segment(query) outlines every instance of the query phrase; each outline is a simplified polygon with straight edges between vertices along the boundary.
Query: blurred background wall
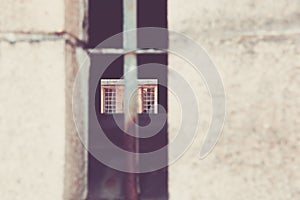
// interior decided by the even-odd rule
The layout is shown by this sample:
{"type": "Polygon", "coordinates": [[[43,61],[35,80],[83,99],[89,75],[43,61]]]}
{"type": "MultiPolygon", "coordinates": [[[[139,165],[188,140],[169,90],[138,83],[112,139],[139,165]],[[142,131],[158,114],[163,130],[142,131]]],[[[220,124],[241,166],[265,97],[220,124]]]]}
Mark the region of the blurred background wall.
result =
{"type": "Polygon", "coordinates": [[[84,18],[86,11],[86,2],[82,0],[75,1],[51,0],[16,0],[12,1],[0,0],[0,116],[0,200],[31,199],[57,200],[64,199],[83,199],[85,194],[86,169],[85,152],[76,134],[73,121],[71,98],[73,83],[78,66],[76,57],[82,52],[81,44],[86,40],[84,18]]]}
{"type": "MultiPolygon", "coordinates": [[[[206,199],[213,200],[238,199],[291,200],[300,199],[300,107],[300,0],[263,1],[257,0],[221,0],[217,1],[191,0],[169,0],[169,29],[187,34],[202,46],[207,52],[216,65],[223,79],[226,95],[227,116],[222,137],[212,153],[205,160],[199,160],[199,155],[202,143],[209,124],[209,119],[211,112],[209,96],[203,82],[193,72],[185,62],[174,56],[170,56],[170,67],[180,71],[190,80],[191,84],[198,85],[197,91],[201,99],[199,103],[201,122],[201,126],[198,136],[191,147],[182,158],[169,167],[170,183],[170,199],[206,199]]],[[[176,116],[180,110],[171,108],[179,106],[170,94],[169,133],[173,138],[178,128],[177,123],[180,119],[176,116]]]]}
{"type": "MultiPolygon", "coordinates": [[[[300,152],[300,107],[300,0],[261,1],[257,0],[222,0],[218,1],[188,0],[169,0],[169,29],[187,34],[205,48],[217,67],[223,79],[227,97],[227,117],[222,137],[213,152],[204,160],[198,160],[200,148],[209,125],[211,111],[209,95],[203,81],[197,77],[184,61],[174,56],[170,55],[170,66],[182,73],[190,83],[197,86],[196,90],[201,100],[197,103],[200,109],[201,123],[198,136],[191,147],[179,161],[169,167],[170,199],[236,199],[291,200],[300,199],[300,160],[298,156],[300,152]]],[[[0,145],[0,199],[8,200],[21,199],[85,199],[86,169],[85,153],[77,137],[72,120],[71,103],[72,84],[77,71],[79,55],[83,54],[82,45],[86,40],[86,1],[54,0],[18,0],[12,1],[0,0],[0,145]]],[[[180,110],[174,96],[170,93],[169,106],[169,133],[171,138],[177,134],[180,110]]]]}

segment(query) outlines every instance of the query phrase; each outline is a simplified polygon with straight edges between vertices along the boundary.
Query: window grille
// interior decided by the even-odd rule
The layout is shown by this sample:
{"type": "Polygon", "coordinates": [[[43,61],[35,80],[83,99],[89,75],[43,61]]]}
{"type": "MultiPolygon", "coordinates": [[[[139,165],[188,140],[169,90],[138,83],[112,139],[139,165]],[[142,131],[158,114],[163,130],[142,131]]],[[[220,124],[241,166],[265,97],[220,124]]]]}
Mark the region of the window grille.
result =
{"type": "Polygon", "coordinates": [[[142,97],[143,113],[154,113],[155,111],[155,91],[154,87],[143,87],[142,90],[142,97]]]}
{"type": "MultiPolygon", "coordinates": [[[[109,114],[118,113],[124,113],[124,79],[101,79],[101,90],[100,88],[101,94],[101,113],[109,114]]],[[[148,113],[152,113],[157,114],[157,94],[158,90],[157,85],[157,79],[138,79],[137,104],[138,106],[137,111],[139,114],[148,113]]]]}
{"type": "Polygon", "coordinates": [[[107,113],[116,113],[116,89],[114,88],[105,88],[104,91],[104,112],[107,113]]]}

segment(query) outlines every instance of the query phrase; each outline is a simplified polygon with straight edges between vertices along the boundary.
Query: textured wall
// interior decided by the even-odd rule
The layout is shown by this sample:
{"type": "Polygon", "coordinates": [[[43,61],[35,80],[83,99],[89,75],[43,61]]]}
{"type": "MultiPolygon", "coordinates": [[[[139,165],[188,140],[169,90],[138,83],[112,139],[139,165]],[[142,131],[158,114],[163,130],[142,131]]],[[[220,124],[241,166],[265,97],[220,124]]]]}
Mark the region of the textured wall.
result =
{"type": "MultiPolygon", "coordinates": [[[[170,199],[235,199],[292,200],[300,198],[300,161],[299,157],[300,147],[299,97],[300,73],[300,0],[261,1],[257,0],[222,0],[218,1],[188,0],[169,0],[169,23],[170,29],[188,34],[206,49],[217,66],[223,78],[227,96],[227,118],[222,138],[212,153],[203,162],[198,159],[201,143],[209,124],[209,116],[211,112],[209,95],[203,83],[192,70],[188,70],[188,64],[170,55],[170,66],[181,72],[191,84],[195,84],[200,98],[199,104],[202,118],[199,136],[191,147],[181,159],[170,167],[170,199]]],[[[72,120],[71,103],[72,84],[77,70],[79,45],[86,39],[85,1],[73,1],[17,0],[13,2],[4,0],[0,0],[0,112],[0,178],[0,199],[8,200],[21,199],[82,199],[84,195],[85,177],[84,152],[78,140],[72,120]]],[[[180,111],[174,97],[170,93],[170,137],[174,137],[179,126],[179,117],[180,111]]],[[[85,128],[85,122],[81,123],[80,128],[85,128]]],[[[83,90],[82,96],[86,95],[83,90]]]]}
{"type": "Polygon", "coordinates": [[[1,199],[38,199],[43,197],[46,199],[59,199],[63,192],[64,161],[65,125],[65,117],[64,89],[63,85],[65,80],[63,42],[47,42],[31,44],[25,43],[10,44],[1,42],[1,67],[0,78],[2,83],[0,88],[1,108],[1,155],[0,178],[1,199]]]}
{"type": "MultiPolygon", "coordinates": [[[[200,99],[199,105],[202,118],[199,136],[191,147],[182,158],[170,167],[169,175],[170,194],[171,200],[180,199],[208,199],[215,200],[236,199],[291,200],[300,199],[300,138],[299,134],[300,126],[300,0],[263,1],[255,0],[226,0],[219,1],[169,0],[169,29],[187,34],[204,47],[218,68],[224,83],[227,99],[227,116],[222,137],[212,153],[204,160],[198,160],[200,148],[209,124],[209,117],[211,113],[209,96],[203,82],[188,68],[188,64],[173,56],[170,57],[170,66],[179,71],[196,86],[200,99]]],[[[170,134],[173,138],[178,129],[179,109],[170,109],[170,134]]],[[[171,96],[169,106],[177,105],[171,96]]]]}
{"type": "MultiPolygon", "coordinates": [[[[0,200],[35,199],[55,200],[66,199],[83,199],[85,194],[86,172],[85,152],[77,137],[72,117],[72,110],[71,98],[74,80],[78,66],[78,55],[85,53],[80,49],[80,45],[86,37],[85,33],[84,14],[85,5],[84,1],[77,1],[73,3],[69,1],[46,1],[34,0],[26,1],[18,0],[13,2],[1,0],[0,15],[0,114],[0,163],[0,200]]],[[[83,121],[80,128],[86,128],[83,121]]],[[[79,95],[87,96],[87,92],[79,95]]]]}

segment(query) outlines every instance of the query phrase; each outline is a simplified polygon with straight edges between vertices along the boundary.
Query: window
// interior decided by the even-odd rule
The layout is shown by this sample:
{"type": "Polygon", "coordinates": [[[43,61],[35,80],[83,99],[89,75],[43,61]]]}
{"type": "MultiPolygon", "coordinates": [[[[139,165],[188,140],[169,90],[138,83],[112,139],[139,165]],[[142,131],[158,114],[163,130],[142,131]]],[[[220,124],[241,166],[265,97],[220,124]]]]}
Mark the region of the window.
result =
{"type": "Polygon", "coordinates": [[[109,87],[111,88],[104,88],[104,113],[115,113],[116,111],[116,89],[113,87],[109,87]]]}
{"type": "MultiPolygon", "coordinates": [[[[101,113],[107,114],[120,113],[124,113],[124,100],[123,102],[124,96],[124,81],[121,79],[101,79],[101,113]]],[[[138,93],[137,91],[138,111],[140,113],[153,113],[153,114],[157,113],[157,79],[139,79],[138,82],[138,93]]]]}
{"type": "Polygon", "coordinates": [[[142,101],[143,109],[143,113],[154,113],[155,111],[156,102],[155,101],[155,88],[150,86],[146,87],[142,87],[142,101]]]}

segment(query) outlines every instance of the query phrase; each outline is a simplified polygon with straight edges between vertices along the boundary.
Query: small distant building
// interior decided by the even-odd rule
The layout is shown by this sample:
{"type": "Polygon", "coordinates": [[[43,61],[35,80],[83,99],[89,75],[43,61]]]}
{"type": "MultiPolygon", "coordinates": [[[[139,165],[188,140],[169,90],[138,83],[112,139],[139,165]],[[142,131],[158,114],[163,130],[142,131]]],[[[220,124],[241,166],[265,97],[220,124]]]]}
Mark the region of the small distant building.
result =
{"type": "MultiPolygon", "coordinates": [[[[124,113],[124,80],[120,79],[101,79],[101,113],[111,114],[116,113],[124,113]]],[[[137,95],[138,109],[138,113],[158,113],[157,104],[157,79],[139,79],[138,82],[138,90],[136,94],[137,95]]]]}

